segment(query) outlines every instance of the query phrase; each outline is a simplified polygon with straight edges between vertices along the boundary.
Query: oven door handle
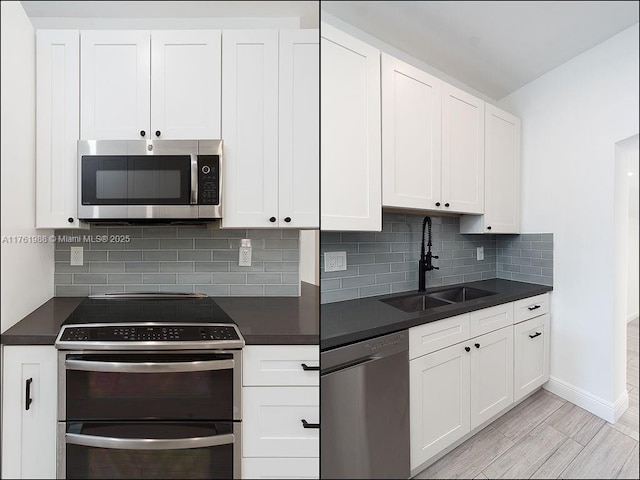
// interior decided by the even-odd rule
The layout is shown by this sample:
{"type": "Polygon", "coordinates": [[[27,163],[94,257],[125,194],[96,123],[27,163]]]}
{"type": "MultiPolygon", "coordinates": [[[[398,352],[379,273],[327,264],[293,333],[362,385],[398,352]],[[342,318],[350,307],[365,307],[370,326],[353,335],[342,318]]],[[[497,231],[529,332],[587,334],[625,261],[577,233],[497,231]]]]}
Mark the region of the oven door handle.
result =
{"type": "Polygon", "coordinates": [[[205,361],[153,363],[149,362],[145,363],[111,362],[79,360],[73,359],[67,359],[65,362],[65,369],[72,370],[123,373],[162,373],[203,371],[233,369],[235,365],[234,359],[205,361]]]}
{"type": "Polygon", "coordinates": [[[211,447],[229,444],[233,444],[235,440],[234,434],[226,434],[214,436],[174,439],[130,439],[98,436],[70,433],[65,433],[65,440],[67,444],[71,444],[84,446],[110,449],[131,450],[165,450],[186,449],[211,447]]]}

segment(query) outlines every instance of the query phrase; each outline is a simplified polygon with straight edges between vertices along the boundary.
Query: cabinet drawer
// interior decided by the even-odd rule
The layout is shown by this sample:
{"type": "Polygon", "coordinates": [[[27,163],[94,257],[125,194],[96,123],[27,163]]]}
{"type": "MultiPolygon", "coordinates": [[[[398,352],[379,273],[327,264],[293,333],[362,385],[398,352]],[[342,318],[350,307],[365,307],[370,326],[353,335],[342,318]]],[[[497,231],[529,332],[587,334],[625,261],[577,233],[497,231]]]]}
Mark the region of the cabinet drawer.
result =
{"type": "Polygon", "coordinates": [[[413,359],[468,339],[470,335],[470,328],[469,313],[460,315],[440,320],[439,320],[409,329],[409,358],[413,359]]]}
{"type": "Polygon", "coordinates": [[[251,479],[315,479],[319,478],[319,458],[243,458],[242,463],[242,478],[251,479]]]}
{"type": "Polygon", "coordinates": [[[514,401],[519,400],[545,383],[549,378],[549,342],[550,316],[546,314],[515,325],[514,330],[514,401]]]}
{"type": "Polygon", "coordinates": [[[319,424],[319,387],[243,387],[243,428],[242,437],[243,457],[319,457],[319,428],[304,428],[302,419],[311,424],[319,424]]]}
{"type": "Polygon", "coordinates": [[[487,333],[513,324],[513,311],[514,307],[512,302],[496,306],[472,312],[470,312],[470,336],[473,337],[487,333]]]}
{"type": "Polygon", "coordinates": [[[540,295],[519,300],[514,303],[514,323],[518,323],[544,314],[549,313],[549,293],[545,293],[540,295]]]}
{"type": "Polygon", "coordinates": [[[246,346],[243,351],[243,385],[248,386],[319,386],[319,370],[308,370],[319,366],[319,347],[315,345],[295,346],[268,345],[266,346],[246,346]]]}

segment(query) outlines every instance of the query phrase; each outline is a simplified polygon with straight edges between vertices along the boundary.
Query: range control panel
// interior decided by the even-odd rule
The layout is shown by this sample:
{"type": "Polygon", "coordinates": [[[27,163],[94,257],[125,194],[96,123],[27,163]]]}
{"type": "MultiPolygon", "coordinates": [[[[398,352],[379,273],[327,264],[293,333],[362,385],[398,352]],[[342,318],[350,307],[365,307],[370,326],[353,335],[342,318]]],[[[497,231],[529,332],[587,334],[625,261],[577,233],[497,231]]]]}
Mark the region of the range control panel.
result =
{"type": "Polygon", "coordinates": [[[209,326],[191,325],[121,325],[97,326],[66,326],[58,340],[64,342],[171,342],[234,341],[240,339],[234,325],[213,325],[209,326]]]}

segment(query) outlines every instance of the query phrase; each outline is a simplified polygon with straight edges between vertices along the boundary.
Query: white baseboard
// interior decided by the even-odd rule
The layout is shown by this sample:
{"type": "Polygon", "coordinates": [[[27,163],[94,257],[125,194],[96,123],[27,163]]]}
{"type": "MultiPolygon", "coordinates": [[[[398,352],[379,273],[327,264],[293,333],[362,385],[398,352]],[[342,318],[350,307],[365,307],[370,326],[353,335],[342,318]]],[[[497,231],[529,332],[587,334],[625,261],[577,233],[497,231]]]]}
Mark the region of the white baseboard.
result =
{"type": "Polygon", "coordinates": [[[639,317],[639,312],[634,312],[636,313],[629,314],[627,318],[627,323],[628,323],[634,320],[639,317]]]}
{"type": "Polygon", "coordinates": [[[542,387],[547,390],[582,408],[612,424],[616,422],[628,407],[629,403],[628,391],[625,389],[622,395],[614,402],[609,402],[601,398],[555,377],[550,377],[550,380],[542,387]]]}

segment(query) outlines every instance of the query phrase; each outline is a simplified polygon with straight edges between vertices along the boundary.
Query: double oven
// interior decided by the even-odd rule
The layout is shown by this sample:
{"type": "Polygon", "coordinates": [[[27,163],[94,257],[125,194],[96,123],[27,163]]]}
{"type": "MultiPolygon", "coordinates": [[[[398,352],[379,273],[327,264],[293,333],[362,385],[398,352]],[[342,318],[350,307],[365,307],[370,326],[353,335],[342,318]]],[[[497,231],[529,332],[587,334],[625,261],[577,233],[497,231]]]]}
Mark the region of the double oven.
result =
{"type": "Polygon", "coordinates": [[[86,299],[62,328],[57,340],[59,381],[58,402],[57,477],[72,479],[124,478],[131,479],[179,478],[240,478],[241,458],[241,371],[243,339],[235,324],[225,321],[226,314],[209,298],[147,298],[130,299],[86,299]]]}

